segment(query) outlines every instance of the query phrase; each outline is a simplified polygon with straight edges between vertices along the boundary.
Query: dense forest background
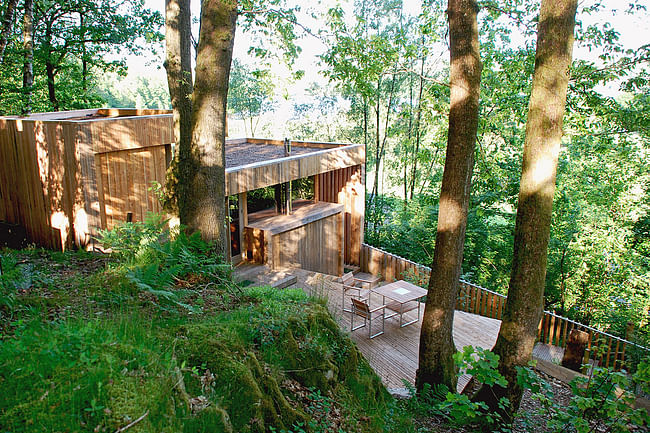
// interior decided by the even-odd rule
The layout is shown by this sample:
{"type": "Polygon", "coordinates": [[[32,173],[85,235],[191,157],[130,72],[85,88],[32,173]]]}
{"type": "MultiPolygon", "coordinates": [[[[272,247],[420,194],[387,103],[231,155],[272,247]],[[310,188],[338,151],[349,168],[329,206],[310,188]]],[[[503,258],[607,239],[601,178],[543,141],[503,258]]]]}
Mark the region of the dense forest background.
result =
{"type": "MultiPolygon", "coordinates": [[[[273,47],[260,48],[253,37],[239,41],[240,51],[233,63],[229,103],[233,135],[283,135],[295,139],[359,142],[367,145],[367,213],[366,242],[422,264],[431,264],[435,239],[439,191],[444,162],[449,104],[447,27],[444,1],[428,0],[414,11],[399,0],[354,0],[335,7],[320,5],[308,10],[293,9],[301,24],[297,48],[322,47],[308,67],[274,57],[273,47]],[[281,112],[289,121],[276,121],[281,112]],[[295,95],[298,84],[304,92],[295,95]]],[[[548,264],[545,309],[625,337],[628,323],[634,323],[634,339],[647,340],[650,297],[650,89],[648,69],[650,45],[620,38],[628,19],[647,20],[648,12],[640,1],[621,2],[583,1],[578,12],[575,59],[571,67],[564,140],[560,156],[548,264]]],[[[23,77],[26,54],[23,27],[24,0],[4,2],[0,8],[2,20],[0,79],[0,112],[19,115],[28,105],[35,112],[102,106],[170,107],[165,81],[150,75],[126,76],[126,55],[147,56],[154,64],[160,57],[162,15],[140,1],[34,0],[33,83],[26,88],[23,77]]],[[[503,294],[508,286],[527,107],[534,61],[537,1],[482,1],[479,22],[483,66],[478,141],[467,231],[463,278],[503,294]]]]}

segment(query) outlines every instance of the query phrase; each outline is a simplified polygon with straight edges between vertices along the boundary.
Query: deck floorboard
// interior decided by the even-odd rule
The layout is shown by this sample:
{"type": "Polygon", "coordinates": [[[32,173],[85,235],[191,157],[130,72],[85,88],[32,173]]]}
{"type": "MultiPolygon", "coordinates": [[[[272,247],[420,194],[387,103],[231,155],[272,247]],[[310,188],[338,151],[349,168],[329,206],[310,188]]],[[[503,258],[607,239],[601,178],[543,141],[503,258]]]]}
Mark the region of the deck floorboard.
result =
{"type": "MultiPolygon", "coordinates": [[[[350,333],[350,313],[343,313],[341,307],[341,292],[338,285],[332,282],[332,277],[298,269],[287,270],[297,277],[296,287],[301,287],[307,294],[327,297],[329,310],[344,331],[349,333],[361,352],[381,379],[387,388],[405,388],[404,381],[413,385],[418,362],[419,339],[421,327],[421,321],[403,328],[399,327],[398,318],[386,320],[384,334],[369,340],[367,331],[363,328],[350,333]]],[[[453,334],[455,345],[459,350],[468,345],[487,349],[491,349],[496,341],[501,321],[457,310],[454,316],[454,325],[453,334]]],[[[563,352],[561,348],[553,347],[549,349],[538,344],[535,349],[534,356],[556,362],[563,352]]],[[[469,376],[464,375],[458,381],[458,391],[460,392],[469,380],[469,376]]],[[[265,283],[264,267],[260,267],[260,272],[255,281],[261,284],[265,283]]],[[[406,319],[417,318],[417,309],[405,314],[406,319]]],[[[377,295],[371,298],[371,304],[377,306],[382,297],[377,295]]],[[[252,279],[250,267],[245,267],[247,279],[252,279]]],[[[424,311],[424,303],[420,308],[420,319],[424,311]]]]}

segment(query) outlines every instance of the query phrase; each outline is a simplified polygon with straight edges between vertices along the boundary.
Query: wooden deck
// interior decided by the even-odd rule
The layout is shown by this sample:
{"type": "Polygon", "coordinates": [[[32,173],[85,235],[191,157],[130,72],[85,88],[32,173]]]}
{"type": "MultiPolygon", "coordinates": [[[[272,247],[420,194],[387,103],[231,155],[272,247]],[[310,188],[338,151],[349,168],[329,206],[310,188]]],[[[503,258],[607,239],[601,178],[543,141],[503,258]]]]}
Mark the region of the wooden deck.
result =
{"type": "MultiPolygon", "coordinates": [[[[418,360],[419,341],[421,322],[402,328],[398,324],[398,318],[386,320],[384,334],[369,340],[367,331],[363,328],[351,333],[351,337],[356,343],[359,349],[388,389],[404,388],[404,381],[414,384],[418,360]]],[[[496,341],[501,321],[461,311],[455,311],[453,335],[455,344],[458,349],[468,345],[491,349],[496,341]]],[[[330,311],[345,332],[350,332],[350,314],[341,312],[341,292],[338,285],[332,282],[333,277],[297,269],[289,269],[282,272],[281,277],[290,274],[297,276],[296,286],[302,288],[310,295],[327,297],[330,311]]],[[[268,268],[246,265],[235,271],[235,278],[247,279],[259,284],[268,284],[278,277],[278,273],[268,272],[268,268]]],[[[535,358],[556,362],[562,357],[562,349],[553,346],[537,344],[534,353],[535,358]]],[[[462,390],[470,378],[467,376],[462,376],[458,383],[458,392],[462,390]]],[[[417,309],[405,314],[406,319],[416,317],[417,309]]],[[[381,300],[381,296],[375,296],[370,299],[373,305],[381,300]]],[[[424,310],[424,305],[421,305],[420,315],[424,310]]]]}
{"type": "MultiPolygon", "coordinates": [[[[421,327],[421,321],[403,328],[399,328],[398,317],[386,320],[384,334],[371,340],[363,328],[352,333],[351,337],[370,364],[380,377],[387,388],[404,388],[404,381],[414,384],[416,370],[418,365],[419,342],[421,327]]],[[[459,350],[468,345],[476,346],[488,349],[492,348],[496,340],[500,325],[500,321],[460,311],[455,311],[453,335],[456,346],[459,350]]],[[[350,328],[350,314],[341,314],[341,299],[338,293],[332,293],[328,303],[335,316],[343,329],[349,332],[350,328]]],[[[469,376],[460,376],[458,384],[458,392],[462,390],[469,380],[469,376]]],[[[417,318],[417,309],[405,314],[405,321],[417,318]]],[[[420,308],[421,318],[424,311],[424,303],[420,308]]]]}

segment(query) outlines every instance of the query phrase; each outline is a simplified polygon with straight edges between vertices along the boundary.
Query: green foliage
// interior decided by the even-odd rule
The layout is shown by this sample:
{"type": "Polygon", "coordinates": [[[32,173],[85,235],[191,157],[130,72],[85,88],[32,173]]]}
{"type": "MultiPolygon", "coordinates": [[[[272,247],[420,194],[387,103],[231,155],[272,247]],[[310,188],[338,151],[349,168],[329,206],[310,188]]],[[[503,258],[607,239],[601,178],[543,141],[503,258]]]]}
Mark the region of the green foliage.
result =
{"type": "Polygon", "coordinates": [[[549,385],[529,369],[519,369],[518,374],[518,381],[520,385],[531,390],[534,398],[540,401],[542,407],[539,412],[549,419],[546,426],[534,426],[536,430],[542,429],[551,432],[567,432],[586,433],[595,431],[628,432],[631,426],[639,428],[649,425],[650,417],[644,408],[635,409],[635,389],[631,386],[634,381],[641,388],[647,388],[650,378],[645,363],[632,378],[625,372],[617,372],[610,369],[594,367],[588,377],[580,376],[571,381],[570,386],[573,396],[567,404],[560,404],[553,397],[553,393],[549,385]]]}
{"type": "MultiPolygon", "coordinates": [[[[140,54],[146,51],[155,51],[158,42],[162,41],[162,35],[159,31],[163,20],[160,14],[144,7],[143,0],[118,1],[114,0],[101,1],[81,0],[73,2],[62,0],[34,0],[34,64],[33,111],[43,111],[95,107],[101,105],[101,99],[94,90],[96,78],[109,71],[124,73],[125,63],[118,55],[124,53],[140,54]],[[119,54],[109,61],[109,53],[119,54]]],[[[10,34],[4,62],[0,67],[0,82],[2,93],[0,111],[19,115],[24,105],[25,90],[22,86],[23,51],[22,46],[22,9],[19,5],[16,22],[10,34]]]]}
{"type": "Polygon", "coordinates": [[[76,319],[50,325],[34,321],[0,345],[0,377],[5,391],[0,398],[0,427],[16,432],[40,431],[44,428],[61,431],[70,430],[92,431],[96,428],[113,430],[139,417],[147,410],[151,413],[144,421],[144,425],[157,430],[164,427],[164,415],[171,407],[169,397],[175,388],[172,373],[175,363],[171,352],[161,344],[161,340],[151,336],[152,322],[135,315],[108,322],[76,319]]]}
{"type": "MultiPolygon", "coordinates": [[[[498,414],[487,412],[487,405],[483,402],[474,402],[469,396],[450,391],[444,384],[432,389],[427,383],[418,393],[411,385],[407,384],[410,396],[404,403],[404,408],[417,418],[424,419],[433,416],[443,418],[451,425],[493,430],[499,427],[502,420],[498,414]]],[[[487,350],[466,345],[462,352],[458,352],[453,356],[458,370],[458,377],[464,374],[471,374],[481,383],[492,385],[505,386],[507,381],[497,372],[498,356],[487,350]]],[[[502,399],[501,405],[508,405],[507,399],[502,399]]]]}
{"type": "MultiPolygon", "coordinates": [[[[586,433],[596,431],[627,432],[631,427],[642,428],[650,423],[650,417],[644,408],[634,409],[635,390],[647,391],[650,387],[650,367],[643,361],[634,375],[603,368],[595,367],[589,377],[579,376],[569,384],[573,396],[566,405],[556,399],[552,387],[529,367],[517,369],[517,384],[530,392],[531,398],[540,402],[540,408],[534,412],[520,411],[516,416],[514,426],[521,431],[560,432],[586,433]]],[[[434,389],[427,385],[418,393],[410,384],[406,384],[411,396],[400,406],[422,424],[426,424],[426,419],[432,417],[442,417],[451,425],[482,431],[511,431],[497,413],[488,412],[485,403],[472,400],[469,396],[449,391],[444,385],[434,389]]],[[[455,354],[454,359],[458,368],[458,376],[469,374],[480,384],[506,387],[506,380],[498,371],[498,357],[487,350],[467,346],[455,354]]],[[[510,404],[504,397],[499,404],[503,409],[510,404]]]]}
{"type": "Polygon", "coordinates": [[[97,83],[96,90],[99,97],[103,100],[105,105],[109,107],[131,107],[139,109],[171,109],[171,103],[168,86],[166,81],[144,76],[130,77],[132,76],[123,77],[118,74],[112,74],[108,73],[101,76],[97,83]]]}
{"type": "Polygon", "coordinates": [[[140,290],[145,291],[156,297],[161,306],[167,305],[180,306],[192,312],[197,312],[198,307],[182,302],[182,295],[188,293],[174,288],[179,279],[189,277],[200,282],[214,282],[229,285],[231,268],[213,253],[213,247],[201,239],[199,231],[187,236],[183,227],[167,228],[168,222],[159,214],[149,214],[144,222],[123,223],[110,230],[100,230],[100,239],[102,244],[120,258],[127,278],[140,290]]]}
{"type": "Polygon", "coordinates": [[[473,377],[480,383],[490,386],[498,385],[505,388],[507,384],[506,379],[497,372],[499,356],[488,350],[479,347],[465,346],[462,351],[454,353],[454,360],[459,369],[459,375],[467,374],[473,377]]]}
{"type": "MultiPolygon", "coordinates": [[[[136,245],[129,247],[125,239],[115,235],[114,244],[122,261],[104,267],[106,257],[76,252],[57,253],[40,250],[3,251],[3,289],[14,290],[14,314],[10,327],[0,327],[0,384],[4,391],[0,396],[0,430],[15,432],[60,431],[115,431],[145,415],[132,429],[144,431],[208,431],[212,432],[317,431],[383,432],[384,418],[390,399],[381,382],[323,306],[312,302],[301,290],[277,290],[267,287],[238,288],[208,262],[197,264],[198,251],[192,250],[192,257],[183,257],[191,240],[169,241],[169,234],[150,227],[146,236],[132,227],[128,232],[136,245]],[[211,292],[206,302],[228,299],[226,308],[200,311],[197,307],[195,314],[160,314],[161,300],[143,302],[151,292],[138,289],[126,274],[142,268],[147,277],[139,275],[137,281],[150,281],[152,290],[161,290],[145,266],[146,261],[163,264],[157,273],[163,274],[176,267],[198,273],[205,266],[212,277],[196,282],[185,290],[197,293],[211,292]],[[155,242],[143,249],[143,239],[162,238],[162,244],[154,248],[155,242]],[[367,420],[359,425],[356,420],[363,415],[367,420]],[[42,305],[32,312],[39,298],[42,305]]],[[[191,296],[183,298],[194,308],[199,300],[191,296]]],[[[178,286],[167,289],[178,294],[178,286]]],[[[202,254],[211,259],[209,250],[202,254]]],[[[181,282],[191,282],[187,275],[181,282]]]]}
{"type": "Polygon", "coordinates": [[[231,67],[230,80],[228,90],[228,111],[236,117],[244,120],[251,137],[255,137],[257,122],[260,116],[269,111],[273,110],[274,106],[273,100],[274,88],[273,78],[269,70],[254,70],[234,58],[231,67]]]}

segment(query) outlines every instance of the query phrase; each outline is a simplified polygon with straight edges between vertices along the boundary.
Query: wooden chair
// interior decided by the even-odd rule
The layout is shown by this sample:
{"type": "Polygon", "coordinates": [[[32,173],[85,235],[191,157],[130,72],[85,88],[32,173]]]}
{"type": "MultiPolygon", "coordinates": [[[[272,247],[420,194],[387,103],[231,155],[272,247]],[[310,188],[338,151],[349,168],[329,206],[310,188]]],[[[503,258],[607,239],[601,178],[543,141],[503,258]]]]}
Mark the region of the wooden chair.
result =
{"type": "Polygon", "coordinates": [[[385,304],[374,308],[370,308],[368,301],[357,299],[353,297],[351,300],[351,332],[366,326],[368,327],[368,337],[371,339],[383,334],[384,332],[384,328],[385,304]],[[382,323],[381,331],[374,334],[372,334],[372,322],[378,318],[381,318],[381,325],[382,323]],[[363,323],[359,325],[355,326],[354,321],[355,316],[359,316],[363,318],[363,323]]]}
{"type": "Polygon", "coordinates": [[[376,284],[376,280],[367,280],[356,278],[352,272],[350,272],[341,276],[342,292],[342,310],[345,312],[351,312],[351,310],[346,308],[346,304],[345,301],[347,296],[351,298],[362,299],[360,300],[367,299],[370,291],[376,284]]]}

